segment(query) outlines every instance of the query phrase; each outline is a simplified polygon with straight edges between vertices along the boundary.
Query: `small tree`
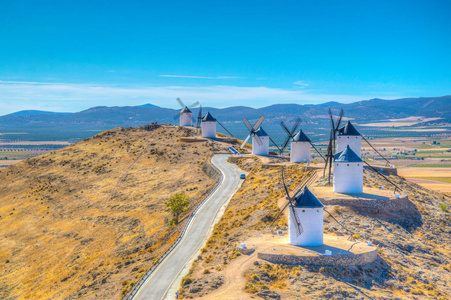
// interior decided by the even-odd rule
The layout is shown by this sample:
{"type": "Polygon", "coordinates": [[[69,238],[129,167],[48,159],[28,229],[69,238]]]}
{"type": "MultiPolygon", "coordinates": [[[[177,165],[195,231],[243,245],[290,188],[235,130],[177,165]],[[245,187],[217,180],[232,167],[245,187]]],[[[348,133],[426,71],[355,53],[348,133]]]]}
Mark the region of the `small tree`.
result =
{"type": "Polygon", "coordinates": [[[171,224],[178,224],[180,214],[188,209],[189,201],[189,197],[184,193],[186,192],[183,192],[175,194],[167,201],[166,205],[170,210],[173,216],[173,221],[172,219],[171,224]]]}

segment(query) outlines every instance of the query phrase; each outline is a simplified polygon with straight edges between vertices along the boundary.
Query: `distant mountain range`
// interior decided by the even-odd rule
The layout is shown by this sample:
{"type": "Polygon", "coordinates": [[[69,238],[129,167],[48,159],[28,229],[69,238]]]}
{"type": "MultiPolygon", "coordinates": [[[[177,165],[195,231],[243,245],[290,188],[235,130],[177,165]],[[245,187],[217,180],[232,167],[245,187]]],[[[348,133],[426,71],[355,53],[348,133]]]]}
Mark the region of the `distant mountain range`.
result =
{"type": "MultiPolygon", "coordinates": [[[[372,99],[346,104],[331,102],[315,105],[279,104],[261,108],[254,108],[242,106],[237,106],[220,109],[209,107],[203,107],[203,115],[208,111],[220,121],[232,130],[242,131],[244,127],[241,122],[245,116],[252,122],[262,115],[266,118],[263,124],[266,130],[272,128],[278,132],[281,127],[277,125],[282,120],[289,123],[299,117],[303,120],[302,125],[306,130],[313,129],[329,128],[328,108],[332,108],[334,114],[338,114],[340,108],[344,108],[344,116],[359,123],[375,122],[390,119],[396,119],[414,116],[422,116],[428,118],[442,118],[441,122],[451,123],[451,95],[441,97],[407,98],[394,100],[372,99]]],[[[178,120],[173,118],[178,115],[179,110],[164,108],[151,104],[145,104],[139,106],[109,107],[101,106],[74,113],[58,113],[46,111],[27,110],[5,115],[0,117],[0,130],[23,130],[40,128],[53,130],[60,129],[73,129],[98,131],[117,127],[130,127],[141,126],[152,122],[178,124],[178,120]]],[[[198,116],[198,109],[192,109],[194,118],[198,116]]]]}

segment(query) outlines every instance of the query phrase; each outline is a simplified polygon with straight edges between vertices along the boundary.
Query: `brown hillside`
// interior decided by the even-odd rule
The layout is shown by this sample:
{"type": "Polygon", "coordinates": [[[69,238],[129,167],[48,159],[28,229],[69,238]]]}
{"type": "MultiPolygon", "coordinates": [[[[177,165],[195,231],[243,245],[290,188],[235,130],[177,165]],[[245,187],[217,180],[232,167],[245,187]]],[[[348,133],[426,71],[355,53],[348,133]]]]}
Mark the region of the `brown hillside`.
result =
{"type": "Polygon", "coordinates": [[[220,142],[183,143],[179,138],[193,134],[189,129],[168,126],[155,128],[116,128],[60,150],[19,163],[0,172],[0,299],[67,299],[86,298],[117,299],[152,265],[152,261],[164,252],[178,235],[178,226],[170,229],[169,222],[171,216],[164,205],[170,194],[185,191],[191,198],[191,206],[205,197],[214,182],[202,170],[203,164],[214,151],[226,149],[220,142]]]}
{"type": "MultiPolygon", "coordinates": [[[[259,237],[263,233],[268,233],[272,230],[267,227],[272,221],[271,217],[279,210],[276,204],[281,195],[280,169],[274,168],[267,169],[261,168],[261,163],[256,158],[239,160],[238,164],[243,168],[248,168],[251,172],[239,191],[235,194],[223,216],[217,224],[202,253],[182,282],[181,293],[184,298],[195,299],[249,299],[253,298],[274,299],[448,299],[451,294],[451,217],[449,211],[445,211],[440,208],[441,202],[451,207],[450,199],[446,195],[428,190],[397,176],[390,176],[390,180],[396,182],[410,198],[410,206],[402,210],[375,210],[337,206],[326,206],[336,219],[354,233],[354,237],[363,242],[370,240],[378,246],[379,258],[374,262],[362,267],[334,267],[292,266],[276,265],[257,259],[255,252],[249,255],[243,255],[235,250],[234,246],[240,242],[259,237]]],[[[350,235],[338,224],[325,213],[324,233],[345,237],[350,235]]],[[[365,171],[364,184],[369,187],[387,186],[389,185],[374,173],[365,171]]],[[[291,180],[290,185],[293,190],[303,174],[298,167],[292,167],[287,170],[287,177],[291,180]]],[[[277,224],[286,228],[286,219],[282,218],[277,224]]],[[[318,183],[325,181],[321,178],[318,183]]]]}

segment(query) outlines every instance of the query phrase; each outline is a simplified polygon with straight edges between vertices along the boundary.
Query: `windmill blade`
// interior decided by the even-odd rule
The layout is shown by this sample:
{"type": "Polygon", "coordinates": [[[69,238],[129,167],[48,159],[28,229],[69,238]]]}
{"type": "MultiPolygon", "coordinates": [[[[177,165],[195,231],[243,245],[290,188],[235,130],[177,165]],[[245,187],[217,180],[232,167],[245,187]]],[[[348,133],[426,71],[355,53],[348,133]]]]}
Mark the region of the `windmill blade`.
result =
{"type": "Polygon", "coordinates": [[[322,159],[326,161],[325,157],[320,153],[318,149],[314,146],[312,142],[310,141],[311,146],[313,147],[315,151],[319,154],[322,159]]]}
{"type": "Polygon", "coordinates": [[[371,168],[371,169],[377,173],[382,177],[388,182],[394,186],[395,186],[395,192],[397,188],[398,189],[401,191],[403,190],[396,185],[396,184],[389,180],[386,176],[381,173],[376,169],[370,165],[370,164],[365,161],[362,161],[367,165],[371,168]]]}
{"type": "Polygon", "coordinates": [[[292,137],[292,133],[290,132],[282,120],[280,123],[281,127],[285,130],[289,137],[290,138],[292,137]]]}
{"type": "Polygon", "coordinates": [[[288,201],[287,201],[279,212],[277,213],[272,222],[269,226],[272,227],[274,224],[280,217],[283,213],[286,208],[288,207],[289,203],[288,201]]]}
{"type": "Polygon", "coordinates": [[[293,127],[292,132],[291,130],[291,135],[293,135],[296,131],[298,127],[302,121],[300,118],[297,118],[294,126],[293,127]]]}
{"type": "Polygon", "coordinates": [[[180,113],[176,114],[173,118],[175,120],[179,119],[180,117],[180,113]]]}
{"type": "Polygon", "coordinates": [[[257,130],[260,126],[264,120],[266,118],[262,115],[257,121],[253,127],[254,130],[257,130]]]}
{"type": "Polygon", "coordinates": [[[240,149],[243,149],[244,145],[245,146],[252,134],[249,134],[246,139],[245,139],[240,147],[240,149]]]}
{"type": "Polygon", "coordinates": [[[280,153],[281,155],[282,151],[281,148],[273,141],[271,137],[269,137],[270,141],[276,146],[280,153]]]}
{"type": "Polygon", "coordinates": [[[364,141],[366,141],[371,148],[381,157],[389,164],[391,164],[390,161],[380,154],[378,150],[374,149],[376,148],[374,147],[373,146],[362,134],[361,137],[362,137],[364,141]]]}
{"type": "Polygon", "coordinates": [[[300,236],[303,232],[303,228],[301,223],[298,217],[295,209],[293,204],[292,203],[290,199],[289,205],[291,209],[292,210],[290,210],[295,220],[297,226],[295,226],[296,230],[296,232],[297,236],[300,236]]]}
{"type": "Polygon", "coordinates": [[[285,183],[284,176],[284,172],[285,170],[282,166],[281,171],[281,177],[283,185],[287,195],[287,199],[290,199],[290,195],[287,187],[285,183]]]}
{"type": "Polygon", "coordinates": [[[253,128],[249,122],[245,117],[243,120],[243,122],[250,132],[253,132],[253,128]]]}
{"type": "Polygon", "coordinates": [[[200,103],[198,102],[200,101],[197,101],[195,102],[188,107],[190,109],[197,107],[200,103]]]}
{"type": "Polygon", "coordinates": [[[335,130],[334,121],[332,111],[330,107],[329,110],[329,114],[331,122],[331,126],[333,130],[335,130]]]}
{"type": "Polygon", "coordinates": [[[228,130],[227,129],[222,123],[217,120],[216,120],[219,125],[232,137],[233,137],[232,133],[228,130]]]}
{"type": "Polygon", "coordinates": [[[262,145],[263,147],[263,142],[262,141],[258,135],[254,133],[253,135],[255,138],[255,139],[261,148],[262,145]]]}
{"type": "Polygon", "coordinates": [[[185,105],[180,98],[176,98],[177,103],[178,102],[182,109],[186,106],[185,105]]]}
{"type": "Polygon", "coordinates": [[[337,125],[335,131],[338,131],[339,127],[341,123],[344,112],[342,108],[341,108],[339,117],[337,125]]]}
{"type": "Polygon", "coordinates": [[[291,138],[292,137],[288,136],[281,149],[281,153],[285,150],[291,138]]]}
{"type": "Polygon", "coordinates": [[[200,104],[199,113],[197,119],[197,126],[195,126],[199,128],[201,124],[202,118],[202,107],[200,104]]]}

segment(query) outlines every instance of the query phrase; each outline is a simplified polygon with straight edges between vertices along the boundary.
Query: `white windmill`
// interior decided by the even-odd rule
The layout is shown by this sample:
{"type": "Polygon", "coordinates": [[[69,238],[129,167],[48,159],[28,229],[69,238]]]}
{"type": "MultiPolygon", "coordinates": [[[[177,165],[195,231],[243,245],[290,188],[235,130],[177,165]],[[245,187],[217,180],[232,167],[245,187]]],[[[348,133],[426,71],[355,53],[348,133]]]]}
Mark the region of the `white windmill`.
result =
{"type": "Polygon", "coordinates": [[[240,148],[242,149],[248,141],[251,136],[252,138],[252,155],[269,155],[269,136],[260,126],[264,120],[264,116],[261,116],[253,126],[252,126],[246,118],[242,119],[244,123],[250,132],[249,134],[242,144],[240,148]]]}
{"type": "Polygon", "coordinates": [[[198,100],[189,106],[187,106],[182,102],[180,98],[175,99],[177,100],[177,101],[182,108],[182,109],[179,114],[178,114],[173,118],[175,119],[179,118],[180,120],[180,126],[193,126],[193,119],[191,109],[199,105],[199,104],[198,100]]]}
{"type": "Polygon", "coordinates": [[[291,142],[291,145],[290,160],[293,163],[308,162],[310,161],[310,150],[311,140],[304,134],[302,130],[300,130],[293,138],[291,142]]]}
{"type": "Polygon", "coordinates": [[[211,112],[207,112],[207,113],[201,120],[201,133],[202,137],[207,138],[215,138],[216,136],[216,124],[217,120],[209,113],[211,112]]]}
{"type": "Polygon", "coordinates": [[[337,153],[344,151],[348,145],[358,157],[361,157],[362,140],[362,136],[351,123],[349,120],[342,128],[338,129],[337,144],[337,150],[336,148],[337,153]]]}
{"type": "Polygon", "coordinates": [[[333,166],[333,191],[341,193],[363,193],[363,166],[364,162],[352,149],[348,144],[343,151],[336,154],[334,159],[333,166]]]}
{"type": "Polygon", "coordinates": [[[282,180],[286,194],[287,202],[276,217],[272,224],[276,221],[286,207],[289,207],[288,229],[289,241],[290,244],[298,246],[321,246],[323,243],[323,205],[310,191],[306,186],[316,180],[317,173],[313,172],[311,176],[307,179],[302,187],[291,197],[284,180],[284,170],[282,167],[282,180]]]}
{"type": "Polygon", "coordinates": [[[287,132],[287,137],[281,149],[281,155],[285,149],[290,141],[291,140],[290,162],[294,163],[309,162],[310,160],[310,147],[313,147],[318,154],[325,160],[323,156],[313,144],[309,138],[305,134],[302,130],[298,131],[295,135],[296,130],[301,122],[301,118],[298,118],[295,123],[291,131],[286,126],[282,120],[281,123],[281,127],[287,132]]]}

